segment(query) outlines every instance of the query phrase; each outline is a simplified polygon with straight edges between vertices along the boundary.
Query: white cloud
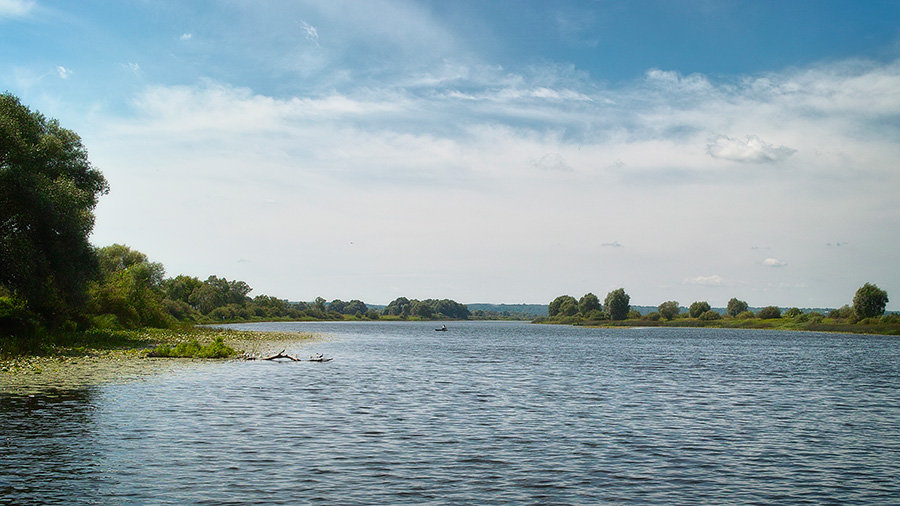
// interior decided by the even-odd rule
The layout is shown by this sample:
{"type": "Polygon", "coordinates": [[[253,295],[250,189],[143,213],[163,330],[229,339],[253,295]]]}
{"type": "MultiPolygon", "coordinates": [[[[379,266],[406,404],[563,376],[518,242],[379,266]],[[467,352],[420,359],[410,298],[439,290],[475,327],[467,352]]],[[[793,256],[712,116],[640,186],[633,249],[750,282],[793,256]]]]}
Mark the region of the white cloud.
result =
{"type": "Polygon", "coordinates": [[[193,36],[192,33],[184,33],[178,38],[182,41],[187,41],[191,40],[193,36]]]}
{"type": "Polygon", "coordinates": [[[705,286],[721,286],[725,284],[725,280],[722,276],[714,274],[709,276],[700,276],[692,278],[686,280],[686,283],[689,284],[705,286]]]}
{"type": "Polygon", "coordinates": [[[787,263],[775,258],[765,258],[762,263],[768,267],[775,267],[775,268],[787,266],[787,263]]]}
{"type": "Polygon", "coordinates": [[[129,62],[123,65],[124,68],[129,71],[135,74],[139,74],[141,70],[141,68],[139,64],[135,62],[129,62]]]}
{"type": "Polygon", "coordinates": [[[64,80],[69,78],[72,75],[73,71],[63,66],[57,66],[56,69],[57,73],[60,78],[64,80]]]}
{"type": "Polygon", "coordinates": [[[751,135],[742,140],[725,136],[719,136],[711,143],[707,145],[707,151],[711,157],[739,162],[762,163],[768,163],[781,161],[794,154],[797,150],[782,146],[775,146],[765,142],[755,135],[751,135]]]}
{"type": "Polygon", "coordinates": [[[316,27],[311,25],[304,21],[301,21],[302,28],[305,33],[305,38],[309,41],[313,42],[318,48],[319,45],[319,36],[318,31],[316,27]]]}
{"type": "Polygon", "coordinates": [[[0,0],[0,18],[7,17],[11,18],[22,17],[29,15],[33,11],[36,6],[36,2],[32,0],[0,0]]]}
{"type": "Polygon", "coordinates": [[[617,248],[621,248],[625,247],[621,243],[617,241],[612,241],[614,242],[606,242],[601,244],[601,247],[617,248]]]}

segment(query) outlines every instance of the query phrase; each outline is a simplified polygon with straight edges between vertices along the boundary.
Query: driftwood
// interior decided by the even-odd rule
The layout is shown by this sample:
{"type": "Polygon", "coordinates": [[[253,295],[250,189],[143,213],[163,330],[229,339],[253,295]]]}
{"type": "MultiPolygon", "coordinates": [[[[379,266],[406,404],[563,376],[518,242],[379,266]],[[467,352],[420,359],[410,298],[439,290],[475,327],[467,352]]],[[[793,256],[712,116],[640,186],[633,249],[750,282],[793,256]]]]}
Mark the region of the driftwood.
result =
{"type": "Polygon", "coordinates": [[[300,359],[294,356],[289,355],[285,354],[285,350],[284,349],[277,354],[267,357],[260,358],[263,360],[275,360],[284,358],[289,359],[293,361],[300,361],[300,359]]]}

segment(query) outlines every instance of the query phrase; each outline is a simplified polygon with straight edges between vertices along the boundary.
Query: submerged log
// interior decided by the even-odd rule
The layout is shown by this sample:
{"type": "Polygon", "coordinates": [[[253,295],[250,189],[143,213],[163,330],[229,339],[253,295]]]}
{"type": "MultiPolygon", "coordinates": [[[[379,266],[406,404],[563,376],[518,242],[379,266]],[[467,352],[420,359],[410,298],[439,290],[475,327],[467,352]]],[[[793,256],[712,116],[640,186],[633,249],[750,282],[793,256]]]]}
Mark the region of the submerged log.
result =
{"type": "Polygon", "coordinates": [[[300,359],[294,356],[289,355],[285,354],[285,350],[284,349],[277,354],[267,357],[260,358],[263,360],[270,360],[285,359],[289,359],[293,361],[300,361],[300,359]]]}

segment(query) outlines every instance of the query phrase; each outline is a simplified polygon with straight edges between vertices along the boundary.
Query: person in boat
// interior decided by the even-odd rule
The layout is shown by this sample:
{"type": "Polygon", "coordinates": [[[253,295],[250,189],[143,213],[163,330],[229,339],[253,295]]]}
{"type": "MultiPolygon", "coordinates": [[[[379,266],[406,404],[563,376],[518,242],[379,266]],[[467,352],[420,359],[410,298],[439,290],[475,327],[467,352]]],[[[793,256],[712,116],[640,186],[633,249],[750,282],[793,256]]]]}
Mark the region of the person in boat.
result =
{"type": "Polygon", "coordinates": [[[446,325],[442,325],[440,329],[436,329],[442,331],[447,331],[447,329],[446,325]]]}

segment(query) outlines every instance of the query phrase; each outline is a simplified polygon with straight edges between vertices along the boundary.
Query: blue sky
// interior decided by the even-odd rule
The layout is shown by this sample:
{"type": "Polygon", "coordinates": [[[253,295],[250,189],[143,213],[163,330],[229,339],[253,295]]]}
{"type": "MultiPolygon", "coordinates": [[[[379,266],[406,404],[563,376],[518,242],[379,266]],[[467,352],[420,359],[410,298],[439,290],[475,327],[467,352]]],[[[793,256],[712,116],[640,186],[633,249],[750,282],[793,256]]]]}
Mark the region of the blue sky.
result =
{"type": "Polygon", "coordinates": [[[900,2],[779,2],[705,1],[627,2],[199,1],[67,2],[0,0],[0,87],[81,135],[94,163],[110,180],[111,190],[97,209],[94,244],[127,243],[166,265],[169,274],[218,275],[245,280],[259,292],[300,301],[320,296],[385,303],[398,296],[452,298],[465,302],[544,303],[561,294],[605,293],[622,285],[636,304],[702,300],[721,306],[734,295],[755,305],[840,306],[865,282],[875,282],[900,302],[900,210],[896,202],[900,153],[900,2]]]}

